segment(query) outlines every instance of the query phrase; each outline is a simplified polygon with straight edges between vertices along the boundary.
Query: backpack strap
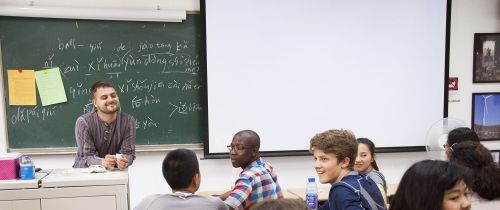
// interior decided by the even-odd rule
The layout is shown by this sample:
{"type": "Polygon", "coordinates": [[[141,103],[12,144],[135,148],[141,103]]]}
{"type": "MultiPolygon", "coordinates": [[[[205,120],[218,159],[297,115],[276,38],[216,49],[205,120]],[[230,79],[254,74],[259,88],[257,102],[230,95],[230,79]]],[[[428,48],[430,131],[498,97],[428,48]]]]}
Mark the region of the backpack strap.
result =
{"type": "Polygon", "coordinates": [[[371,196],[363,187],[361,183],[360,184],[360,192],[361,194],[366,200],[370,206],[370,208],[374,210],[378,209],[376,202],[375,202],[371,196]]]}
{"type": "Polygon", "coordinates": [[[358,194],[358,198],[361,199],[361,196],[359,190],[355,188],[355,187],[344,181],[340,181],[336,183],[331,187],[333,187],[341,185],[345,186],[352,190],[357,196],[358,194]]]}
{"type": "MultiPolygon", "coordinates": [[[[368,176],[361,175],[362,178],[358,179],[360,186],[360,191],[362,195],[366,200],[370,206],[370,208],[375,209],[373,210],[380,209],[385,209],[385,206],[380,206],[365,189],[363,186],[362,182],[367,181],[369,181],[370,177],[368,176]],[[364,179],[366,180],[363,180],[364,179]]],[[[378,188],[377,189],[378,191],[378,188]]]]}
{"type": "MultiPolygon", "coordinates": [[[[334,184],[333,187],[337,185],[343,185],[349,188],[356,194],[357,194],[360,199],[364,198],[372,210],[385,209],[385,207],[378,205],[372,197],[366,190],[367,189],[363,188],[363,182],[368,181],[369,177],[359,174],[360,176],[357,180],[360,188],[359,190],[355,187],[348,183],[344,181],[341,181],[334,184]]],[[[353,171],[352,173],[351,171],[352,175],[354,175],[353,171]]]]}

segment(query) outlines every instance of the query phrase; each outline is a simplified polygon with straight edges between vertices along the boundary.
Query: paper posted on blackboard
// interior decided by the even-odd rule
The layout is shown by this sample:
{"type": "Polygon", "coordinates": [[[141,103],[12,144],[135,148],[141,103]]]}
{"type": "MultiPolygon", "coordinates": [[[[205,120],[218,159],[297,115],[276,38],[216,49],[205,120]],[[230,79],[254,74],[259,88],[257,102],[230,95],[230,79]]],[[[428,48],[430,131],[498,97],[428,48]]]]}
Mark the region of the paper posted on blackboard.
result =
{"type": "Polygon", "coordinates": [[[65,102],[67,102],[65,91],[60,72],[60,70],[57,66],[56,68],[54,68],[37,71],[35,73],[36,82],[42,104],[44,106],[65,102]]]}
{"type": "Polygon", "coordinates": [[[36,96],[35,81],[34,70],[26,70],[18,69],[16,70],[8,70],[9,105],[27,106],[36,105],[36,96]]]}

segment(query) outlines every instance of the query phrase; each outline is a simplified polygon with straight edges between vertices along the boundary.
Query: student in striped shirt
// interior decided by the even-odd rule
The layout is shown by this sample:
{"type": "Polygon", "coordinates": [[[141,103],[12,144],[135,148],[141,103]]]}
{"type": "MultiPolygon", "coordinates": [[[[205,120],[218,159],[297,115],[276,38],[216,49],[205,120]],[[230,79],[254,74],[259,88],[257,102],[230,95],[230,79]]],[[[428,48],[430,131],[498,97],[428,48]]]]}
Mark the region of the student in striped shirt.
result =
{"type": "Polygon", "coordinates": [[[256,132],[249,130],[244,130],[235,134],[230,145],[227,146],[233,167],[237,168],[239,167],[243,169],[233,188],[219,197],[231,208],[236,210],[239,209],[247,210],[254,204],[259,201],[274,199],[283,198],[281,188],[278,183],[277,176],[271,165],[260,157],[259,151],[260,145],[260,138],[256,132]]]}

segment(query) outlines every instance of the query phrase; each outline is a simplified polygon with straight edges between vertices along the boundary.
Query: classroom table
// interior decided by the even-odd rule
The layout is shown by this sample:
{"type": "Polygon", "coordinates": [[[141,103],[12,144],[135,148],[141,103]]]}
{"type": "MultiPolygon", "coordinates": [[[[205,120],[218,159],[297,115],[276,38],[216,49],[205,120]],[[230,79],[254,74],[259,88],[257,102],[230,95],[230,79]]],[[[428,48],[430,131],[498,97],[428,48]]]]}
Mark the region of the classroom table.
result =
{"type": "MultiPolygon", "coordinates": [[[[196,192],[197,195],[212,196],[216,195],[220,195],[228,191],[218,190],[213,190],[211,191],[200,191],[196,192]]],[[[301,198],[290,192],[286,190],[283,190],[282,189],[284,198],[293,199],[301,199],[301,198]]]]}
{"type": "MultiPolygon", "coordinates": [[[[319,202],[323,202],[328,200],[328,198],[330,187],[328,186],[318,186],[318,200],[319,202]]],[[[305,200],[306,193],[305,192],[305,188],[291,188],[287,190],[289,191],[288,192],[295,195],[301,199],[305,200]]],[[[388,197],[394,195],[397,189],[398,185],[399,184],[388,184],[387,187],[387,195],[388,197]]]]}
{"type": "Polygon", "coordinates": [[[50,170],[46,170],[41,172],[37,172],[34,179],[28,180],[15,179],[13,180],[0,180],[0,190],[7,190],[26,189],[34,189],[39,188],[39,185],[41,181],[41,179],[48,175],[51,171],[50,170]]]}
{"type": "MultiPolygon", "coordinates": [[[[319,202],[323,202],[328,200],[329,190],[330,190],[330,186],[318,186],[318,200],[319,202]]],[[[299,198],[303,200],[307,199],[306,198],[306,189],[304,188],[289,188],[288,191],[289,193],[293,194],[299,198]]]]}
{"type": "Polygon", "coordinates": [[[64,169],[44,170],[40,173],[36,173],[36,178],[32,180],[10,180],[0,181],[0,209],[27,210],[39,210],[43,209],[60,210],[85,210],[89,209],[96,210],[129,210],[128,171],[107,171],[103,173],[93,173],[87,168],[78,169],[72,168],[68,169],[64,169]]]}

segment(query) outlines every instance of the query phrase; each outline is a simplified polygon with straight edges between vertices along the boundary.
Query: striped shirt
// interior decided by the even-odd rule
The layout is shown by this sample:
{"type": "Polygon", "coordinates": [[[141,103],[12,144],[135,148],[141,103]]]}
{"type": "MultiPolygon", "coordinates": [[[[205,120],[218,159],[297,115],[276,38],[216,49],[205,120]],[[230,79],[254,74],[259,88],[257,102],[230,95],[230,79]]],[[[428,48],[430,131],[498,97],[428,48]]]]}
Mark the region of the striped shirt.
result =
{"type": "Polygon", "coordinates": [[[259,201],[271,199],[283,198],[281,188],[277,181],[277,176],[272,167],[269,163],[263,161],[261,157],[259,159],[251,163],[240,173],[240,177],[236,180],[235,185],[228,197],[224,202],[234,209],[249,209],[254,204],[259,201]]]}
{"type": "Polygon", "coordinates": [[[87,167],[91,165],[101,165],[102,159],[108,154],[113,155],[119,153],[125,156],[128,161],[129,166],[133,163],[135,156],[136,121],[133,117],[123,112],[119,111],[116,120],[110,124],[103,122],[98,116],[96,111],[82,115],[77,119],[75,129],[75,135],[78,146],[78,148],[73,167],[78,168],[87,167]]]}

